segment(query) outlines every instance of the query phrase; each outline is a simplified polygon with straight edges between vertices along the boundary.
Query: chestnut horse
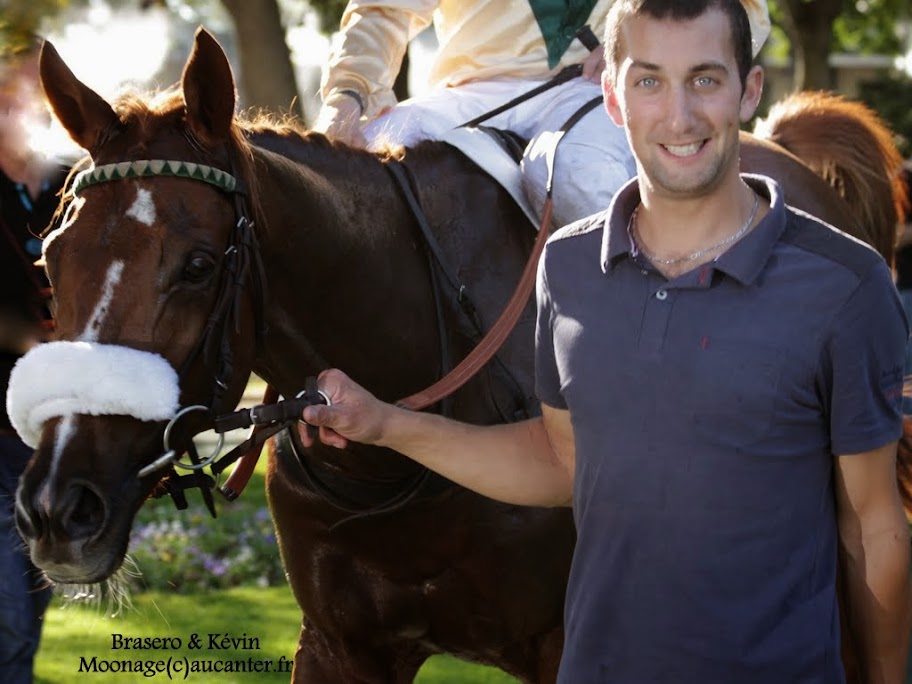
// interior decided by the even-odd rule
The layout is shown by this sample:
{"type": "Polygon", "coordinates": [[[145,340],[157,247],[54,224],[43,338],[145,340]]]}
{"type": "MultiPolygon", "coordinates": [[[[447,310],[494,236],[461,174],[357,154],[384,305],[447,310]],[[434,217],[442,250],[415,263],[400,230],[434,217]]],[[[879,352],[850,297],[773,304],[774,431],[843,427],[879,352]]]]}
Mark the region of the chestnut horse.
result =
{"type": "MultiPolygon", "coordinates": [[[[344,369],[381,398],[394,401],[427,386],[471,349],[475,335],[451,296],[440,298],[444,324],[438,329],[425,241],[383,158],[291,127],[239,121],[234,115],[235,89],[228,61],[214,38],[200,31],[178,87],[153,99],[132,96],[110,104],[77,80],[49,44],[41,55],[41,77],[50,106],[74,140],[88,152],[95,171],[77,177],[62,225],[45,240],[46,267],[55,292],[58,342],[52,342],[37,385],[49,409],[36,421],[35,453],[17,491],[17,520],[34,560],[53,580],[69,583],[99,582],[122,563],[135,513],[162,482],[163,471],[146,468],[160,456],[164,425],[177,406],[204,405],[214,414],[232,410],[253,370],[289,398],[329,364],[344,369]],[[79,383],[96,358],[123,382],[99,400],[103,377],[79,383]],[[170,381],[177,387],[163,412],[148,405],[170,381]],[[248,207],[255,233],[237,218],[248,207]],[[110,363],[124,354],[139,370],[110,363]]],[[[496,503],[427,473],[399,454],[355,444],[344,453],[319,445],[295,452],[287,436],[270,457],[267,488],[283,561],[304,617],[292,678],[309,683],[411,682],[426,657],[443,652],[501,668],[525,682],[553,682],[562,646],[562,605],[575,535],[569,509],[526,508],[496,503]]],[[[403,152],[420,204],[458,278],[467,285],[483,327],[491,324],[518,280],[535,234],[508,194],[452,147],[429,141],[403,152]]],[[[531,382],[534,311],[530,304],[498,358],[452,397],[451,414],[463,420],[491,424],[535,410],[531,382]]],[[[744,168],[780,178],[790,201],[878,245],[889,257],[895,223],[870,224],[794,156],[770,143],[745,136],[744,168]]],[[[891,172],[896,160],[869,143],[863,157],[882,194],[865,198],[887,210],[892,206],[891,172]]],[[[821,100],[821,117],[834,104],[821,100]]]]}

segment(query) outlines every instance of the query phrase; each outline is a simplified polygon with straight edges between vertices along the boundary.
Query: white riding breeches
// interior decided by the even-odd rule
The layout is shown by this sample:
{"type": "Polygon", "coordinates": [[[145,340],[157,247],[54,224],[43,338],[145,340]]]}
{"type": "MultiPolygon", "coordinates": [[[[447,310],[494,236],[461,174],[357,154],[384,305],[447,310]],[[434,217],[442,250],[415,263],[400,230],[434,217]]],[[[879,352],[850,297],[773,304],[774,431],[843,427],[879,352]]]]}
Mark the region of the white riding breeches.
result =
{"type": "MultiPolygon", "coordinates": [[[[615,192],[636,173],[635,163],[623,129],[615,125],[608,116],[603,105],[599,104],[581,119],[562,139],[557,149],[553,186],[553,226],[564,225],[607,208],[615,192]]],[[[364,129],[372,150],[388,145],[411,146],[424,139],[438,139],[451,129],[494,109],[520,94],[540,85],[540,81],[488,81],[438,89],[403,102],[368,123],[364,129]]],[[[548,172],[547,161],[554,149],[556,133],[577,110],[592,99],[601,97],[601,86],[581,78],[577,78],[546,91],[486,121],[483,125],[512,131],[530,141],[525,151],[522,162],[523,189],[532,207],[540,213],[545,199],[548,172]]]]}

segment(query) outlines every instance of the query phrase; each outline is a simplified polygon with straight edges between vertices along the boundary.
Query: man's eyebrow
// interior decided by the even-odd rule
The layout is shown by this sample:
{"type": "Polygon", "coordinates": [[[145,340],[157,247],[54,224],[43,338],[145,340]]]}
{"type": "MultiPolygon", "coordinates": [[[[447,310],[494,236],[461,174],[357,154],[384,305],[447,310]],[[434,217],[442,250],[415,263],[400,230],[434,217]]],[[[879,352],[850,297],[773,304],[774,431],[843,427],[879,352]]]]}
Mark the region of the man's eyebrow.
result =
{"type": "Polygon", "coordinates": [[[631,61],[630,67],[631,69],[635,68],[644,70],[649,71],[661,71],[662,69],[659,65],[641,60],[637,60],[635,59],[631,61]]]}
{"type": "Polygon", "coordinates": [[[710,61],[694,65],[690,70],[691,73],[697,73],[711,71],[716,71],[727,72],[728,68],[725,64],[720,62],[710,61]]]}
{"type": "MultiPolygon", "coordinates": [[[[710,61],[694,65],[689,69],[689,73],[700,73],[709,71],[728,72],[727,66],[723,63],[715,61],[710,61]]],[[[633,59],[630,64],[631,69],[638,69],[655,72],[660,72],[664,70],[660,65],[643,60],[633,59]]]]}

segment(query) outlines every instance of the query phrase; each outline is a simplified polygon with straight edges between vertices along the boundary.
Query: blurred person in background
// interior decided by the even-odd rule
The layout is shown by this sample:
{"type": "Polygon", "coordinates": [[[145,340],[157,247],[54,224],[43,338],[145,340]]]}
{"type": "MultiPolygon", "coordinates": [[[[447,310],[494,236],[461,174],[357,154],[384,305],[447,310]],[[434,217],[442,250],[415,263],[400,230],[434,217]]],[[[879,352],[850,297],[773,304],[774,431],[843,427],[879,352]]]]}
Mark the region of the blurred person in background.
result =
{"type": "MultiPolygon", "coordinates": [[[[33,345],[42,341],[49,327],[49,315],[46,306],[48,284],[43,272],[35,263],[41,256],[40,234],[50,223],[59,202],[58,193],[65,179],[66,169],[32,148],[34,134],[47,128],[49,118],[42,102],[37,66],[40,44],[36,41],[19,54],[0,54],[0,246],[0,379],[5,397],[11,370],[18,359],[33,345]]],[[[5,402],[0,420],[0,578],[0,680],[5,684],[26,684],[32,681],[33,663],[40,639],[43,617],[52,595],[51,585],[33,565],[15,527],[15,494],[18,481],[32,452],[17,436],[10,423],[5,402]]]]}

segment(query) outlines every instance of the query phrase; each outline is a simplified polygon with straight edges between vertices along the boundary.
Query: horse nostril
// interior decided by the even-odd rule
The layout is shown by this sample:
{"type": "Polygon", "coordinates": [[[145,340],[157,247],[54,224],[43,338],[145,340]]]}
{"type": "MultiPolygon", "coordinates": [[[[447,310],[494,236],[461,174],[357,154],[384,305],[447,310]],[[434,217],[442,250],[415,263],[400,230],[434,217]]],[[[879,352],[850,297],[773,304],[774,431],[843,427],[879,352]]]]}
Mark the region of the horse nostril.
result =
{"type": "Polygon", "coordinates": [[[83,539],[91,537],[101,529],[104,523],[105,511],[104,501],[95,491],[83,485],[73,485],[67,491],[64,501],[63,514],[60,521],[63,530],[71,540],[83,539]]]}

